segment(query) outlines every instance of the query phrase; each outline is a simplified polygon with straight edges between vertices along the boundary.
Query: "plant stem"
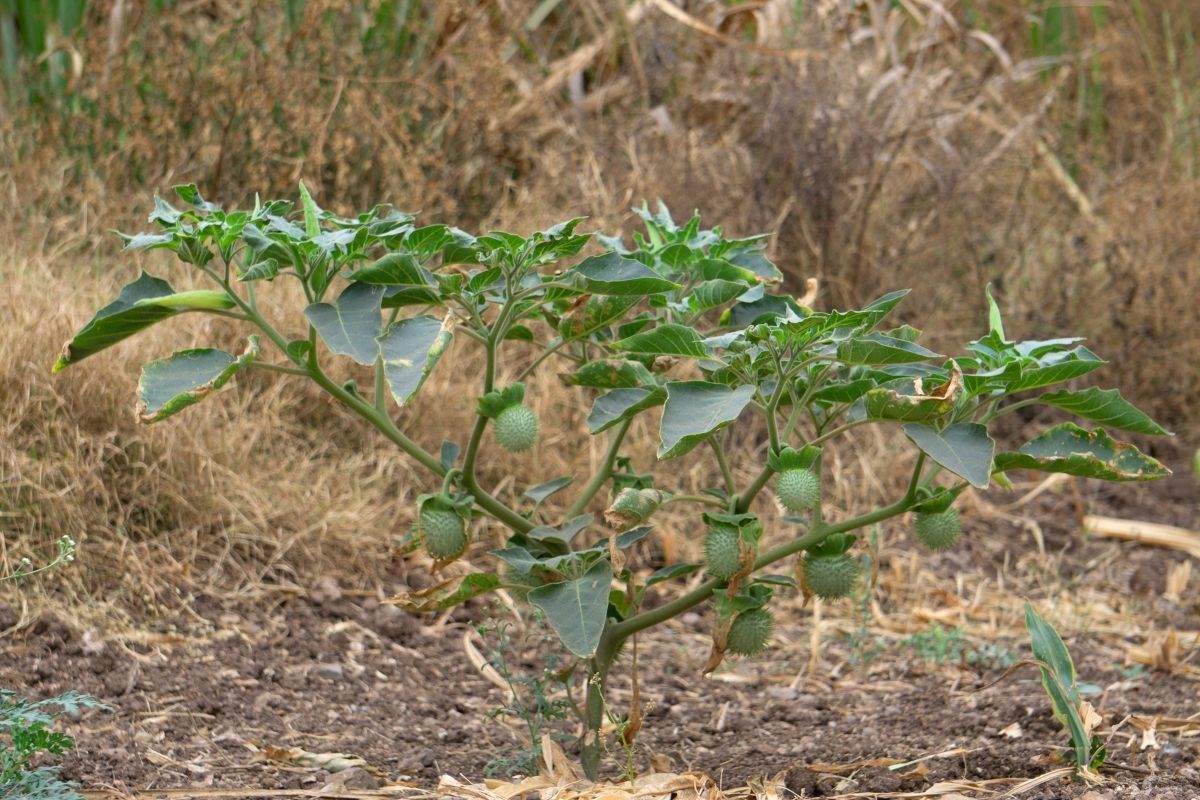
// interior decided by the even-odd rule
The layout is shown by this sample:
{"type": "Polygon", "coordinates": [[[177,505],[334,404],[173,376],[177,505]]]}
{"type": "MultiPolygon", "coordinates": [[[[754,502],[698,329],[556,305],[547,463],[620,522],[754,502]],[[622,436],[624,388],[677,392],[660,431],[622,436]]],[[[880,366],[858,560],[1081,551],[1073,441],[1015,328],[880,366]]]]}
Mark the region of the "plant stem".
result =
{"type": "Polygon", "coordinates": [[[672,503],[683,502],[687,502],[711,506],[723,509],[727,508],[727,504],[718,498],[710,495],[681,494],[672,496],[663,503],[664,506],[672,503]]]}
{"type": "Polygon", "coordinates": [[[247,366],[253,368],[264,369],[284,374],[303,376],[307,377],[309,373],[305,370],[300,368],[266,362],[250,361],[247,366]]]}
{"type": "MultiPolygon", "coordinates": [[[[802,536],[762,553],[755,562],[754,570],[758,570],[809,547],[816,545],[832,534],[845,532],[868,526],[901,514],[909,510],[916,496],[917,481],[910,481],[909,489],[898,501],[872,512],[838,523],[819,523],[802,536]]],[[[706,581],[690,592],[668,603],[607,627],[602,635],[597,657],[603,652],[614,652],[626,638],[642,630],[670,619],[706,600],[723,583],[715,578],[706,581]]],[[[919,458],[914,474],[918,475],[924,462],[919,458]]]]}
{"type": "Polygon", "coordinates": [[[775,473],[774,469],[768,465],[764,466],[752,484],[738,497],[735,509],[736,513],[745,513],[749,508],[754,499],[770,479],[775,473]]]}
{"type": "Polygon", "coordinates": [[[604,462],[566,512],[566,518],[571,519],[581,514],[611,475],[621,445],[632,423],[632,418],[621,423],[616,429],[610,440],[609,446],[604,462]]]}
{"type": "Polygon", "coordinates": [[[727,494],[732,498],[736,497],[737,493],[736,484],[723,444],[714,435],[707,438],[719,465],[724,481],[727,494]]]}

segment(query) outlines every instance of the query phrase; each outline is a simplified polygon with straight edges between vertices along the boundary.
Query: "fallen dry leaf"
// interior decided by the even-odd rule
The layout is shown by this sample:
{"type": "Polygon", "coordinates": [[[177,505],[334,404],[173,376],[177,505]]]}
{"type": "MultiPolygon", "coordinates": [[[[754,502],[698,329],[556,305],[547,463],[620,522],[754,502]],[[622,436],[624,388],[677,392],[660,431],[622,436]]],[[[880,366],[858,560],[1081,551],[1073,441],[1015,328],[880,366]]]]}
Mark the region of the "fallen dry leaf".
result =
{"type": "Polygon", "coordinates": [[[1002,736],[1006,738],[1013,739],[1021,738],[1023,735],[1023,730],[1019,722],[1014,722],[997,732],[997,735],[1002,736]]]}

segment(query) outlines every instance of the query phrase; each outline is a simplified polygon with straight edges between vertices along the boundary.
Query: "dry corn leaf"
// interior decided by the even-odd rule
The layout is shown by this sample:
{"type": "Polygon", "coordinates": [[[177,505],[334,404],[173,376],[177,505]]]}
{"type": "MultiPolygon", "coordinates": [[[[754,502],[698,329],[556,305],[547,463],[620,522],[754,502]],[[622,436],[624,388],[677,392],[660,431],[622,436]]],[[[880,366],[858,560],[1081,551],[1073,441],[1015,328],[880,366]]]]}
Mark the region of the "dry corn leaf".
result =
{"type": "Polygon", "coordinates": [[[260,757],[268,761],[310,769],[320,769],[333,773],[355,767],[361,768],[376,775],[382,774],[361,758],[343,753],[314,753],[298,748],[286,748],[267,746],[261,752],[260,757]]]}
{"type": "Polygon", "coordinates": [[[1131,541],[1183,551],[1200,558],[1200,533],[1177,527],[1147,522],[1121,519],[1092,515],[1086,515],[1083,524],[1086,532],[1098,537],[1131,541]]]}
{"type": "Polygon", "coordinates": [[[1166,579],[1164,597],[1173,602],[1179,602],[1183,596],[1190,581],[1192,570],[1192,562],[1189,558],[1175,564],[1169,569],[1166,579]]]}
{"type": "Polygon", "coordinates": [[[817,762],[805,765],[805,769],[811,772],[823,774],[839,774],[851,772],[866,767],[888,767],[902,762],[898,759],[886,757],[875,757],[841,764],[833,763],[817,762]]]}

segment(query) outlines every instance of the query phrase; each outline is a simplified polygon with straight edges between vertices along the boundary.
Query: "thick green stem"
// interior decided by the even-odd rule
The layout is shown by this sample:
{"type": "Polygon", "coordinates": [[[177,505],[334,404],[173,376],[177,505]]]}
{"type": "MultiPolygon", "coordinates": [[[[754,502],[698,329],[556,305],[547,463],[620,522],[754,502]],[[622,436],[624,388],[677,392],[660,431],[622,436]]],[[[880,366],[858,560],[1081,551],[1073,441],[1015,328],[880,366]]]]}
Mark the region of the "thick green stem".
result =
{"type": "Polygon", "coordinates": [[[738,498],[735,509],[736,513],[745,513],[749,508],[754,499],[770,479],[775,473],[774,469],[768,465],[764,466],[754,481],[738,498]]]}
{"type": "Polygon", "coordinates": [[[567,511],[566,518],[570,519],[581,514],[610,477],[622,443],[632,423],[632,419],[623,422],[616,428],[613,434],[603,463],[567,511]]]}
{"type": "Polygon", "coordinates": [[[736,497],[737,493],[735,480],[723,445],[714,434],[708,438],[708,443],[713,451],[720,468],[725,485],[726,493],[732,498],[736,497]]]}

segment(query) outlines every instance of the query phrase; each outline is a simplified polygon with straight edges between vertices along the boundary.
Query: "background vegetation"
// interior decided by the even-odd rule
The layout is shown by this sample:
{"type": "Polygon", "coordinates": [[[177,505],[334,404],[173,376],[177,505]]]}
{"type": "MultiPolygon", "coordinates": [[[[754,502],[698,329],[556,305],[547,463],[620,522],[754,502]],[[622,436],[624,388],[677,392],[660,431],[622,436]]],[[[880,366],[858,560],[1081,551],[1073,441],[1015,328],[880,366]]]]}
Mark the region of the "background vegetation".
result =
{"type": "MultiPolygon", "coordinates": [[[[630,206],[659,196],[682,214],[695,208],[733,233],[773,232],[772,252],[797,293],[818,277],[820,308],[845,307],[898,287],[916,288],[900,319],[935,333],[934,347],[984,330],[983,285],[994,282],[1012,332],[1032,338],[1079,333],[1114,363],[1104,375],[1179,436],[1145,449],[1184,472],[1200,431],[1200,370],[1177,367],[1199,360],[1200,73],[1191,0],[1121,0],[1109,3],[769,0],[747,3],[590,0],[287,0],[277,3],[0,0],[0,320],[0,570],[68,533],[80,543],[80,567],[55,583],[132,611],[166,608],[200,587],[250,591],[264,583],[306,585],[328,571],[367,586],[391,569],[419,487],[405,464],[309,389],[255,375],[174,425],[142,428],[133,419],[130,387],[142,361],[188,343],[187,339],[122,346],[100,356],[103,366],[50,378],[49,367],[67,335],[154,255],[120,255],[110,229],[141,230],[151,194],[188,181],[227,206],[290,193],[302,178],[324,207],[347,212],[383,202],[457,221],[463,228],[529,230],[580,213],[605,232],[627,227],[630,206]]],[[[429,447],[466,426],[474,403],[443,370],[404,417],[429,447]]],[[[536,469],[542,474],[602,455],[555,450],[552,431],[582,424],[568,389],[547,381],[529,392],[550,440],[536,469]]],[[[862,440],[856,463],[835,463],[846,509],[892,494],[899,476],[875,472],[872,458],[896,443],[862,440]]],[[[522,488],[520,464],[488,465],[501,490],[522,488]]],[[[679,485],[702,484],[707,463],[686,461],[679,485]]],[[[226,335],[215,321],[206,342],[226,335]]],[[[668,535],[663,547],[690,546],[668,535]]]]}

